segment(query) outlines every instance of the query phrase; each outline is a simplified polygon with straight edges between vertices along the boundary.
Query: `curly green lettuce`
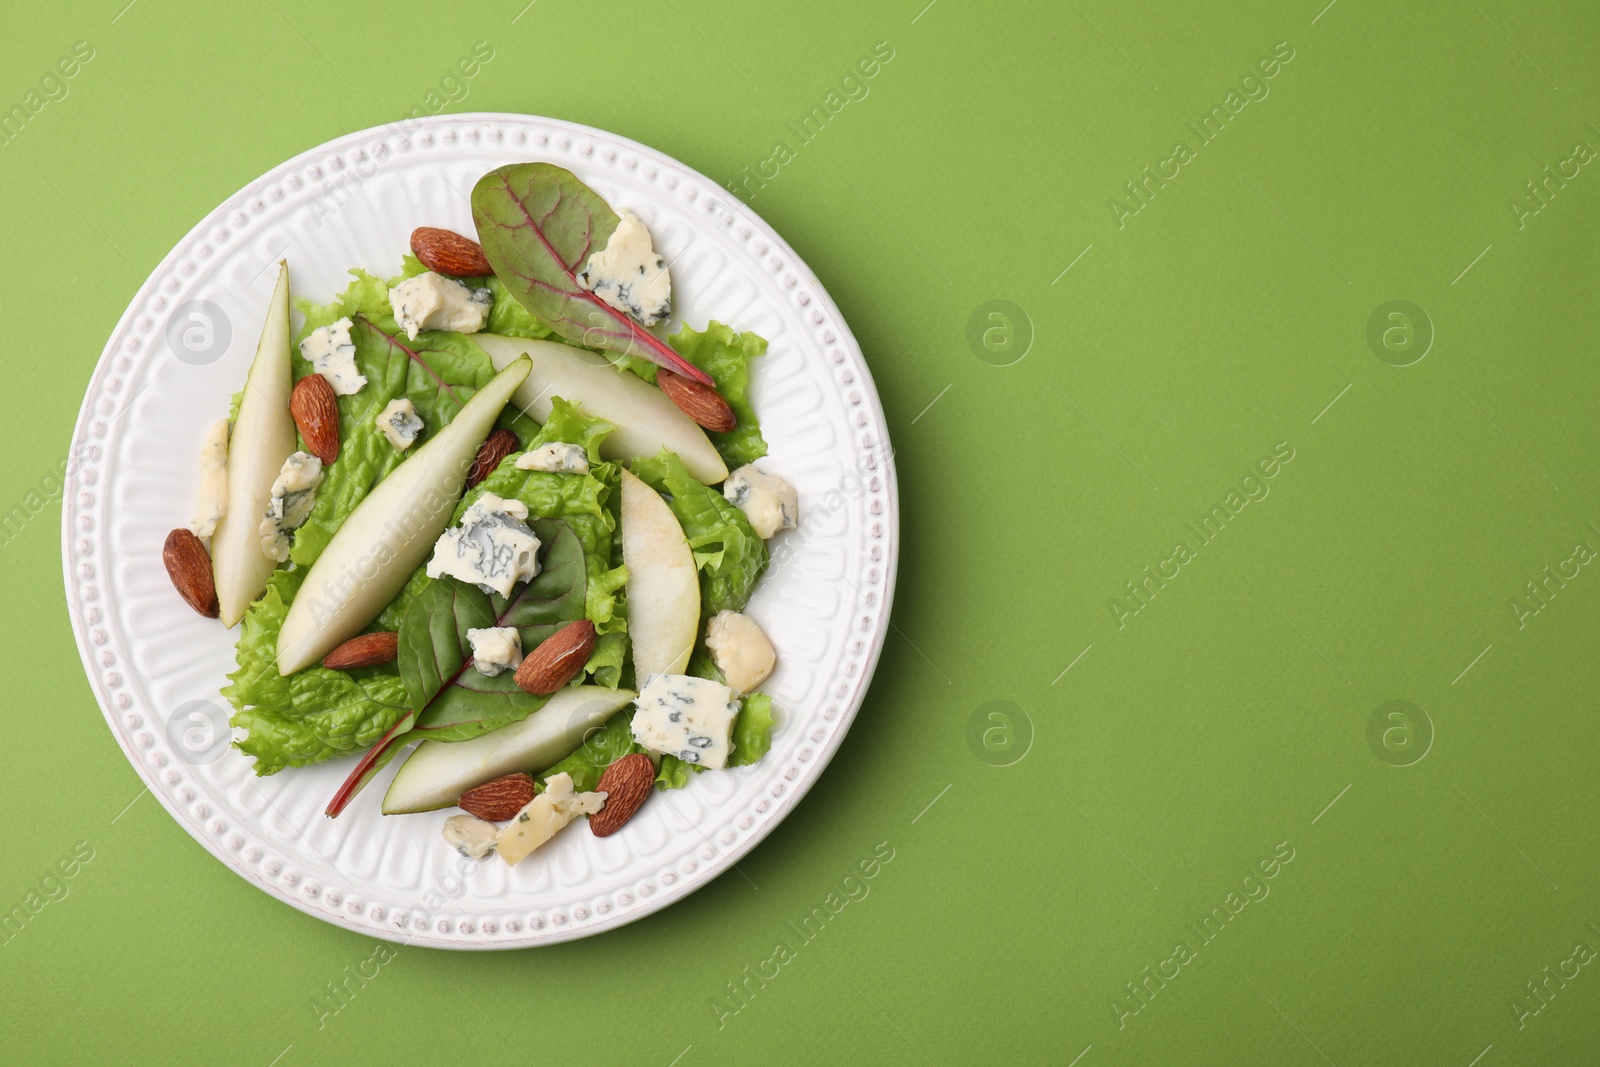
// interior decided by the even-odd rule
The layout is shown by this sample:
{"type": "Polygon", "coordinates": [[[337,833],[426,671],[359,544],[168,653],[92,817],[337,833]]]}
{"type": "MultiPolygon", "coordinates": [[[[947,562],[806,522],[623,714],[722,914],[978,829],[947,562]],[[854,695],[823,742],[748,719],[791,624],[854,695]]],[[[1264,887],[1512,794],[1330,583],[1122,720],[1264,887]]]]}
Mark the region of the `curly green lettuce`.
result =
{"type": "Polygon", "coordinates": [[[287,677],[279,676],[276,657],[277,638],[289,606],[304,577],[304,570],[279,570],[271,577],[265,594],[246,614],[236,652],[238,666],[222,693],[237,709],[230,722],[247,733],[235,746],[254,758],[257,775],[270,775],[288,766],[306,766],[371,746],[410,709],[405,688],[394,664],[339,672],[317,665],[287,677]]]}
{"type": "Polygon", "coordinates": [[[731,470],[767,455],[768,450],[749,396],[751,360],[764,354],[768,348],[766,340],[751,332],[736,333],[726,325],[712,320],[703,333],[685,325],[668,339],[675,351],[709,375],[737,418],[738,426],[727,434],[709,430],[707,434],[731,470]]]}

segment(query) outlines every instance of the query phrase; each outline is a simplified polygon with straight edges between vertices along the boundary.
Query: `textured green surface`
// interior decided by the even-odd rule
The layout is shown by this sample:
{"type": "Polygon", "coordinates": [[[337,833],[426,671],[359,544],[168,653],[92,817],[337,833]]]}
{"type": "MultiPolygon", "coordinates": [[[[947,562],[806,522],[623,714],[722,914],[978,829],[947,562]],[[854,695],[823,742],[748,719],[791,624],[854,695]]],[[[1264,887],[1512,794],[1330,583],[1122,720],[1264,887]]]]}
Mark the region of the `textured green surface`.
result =
{"type": "Polygon", "coordinates": [[[1594,429],[1600,173],[1585,165],[1537,211],[1524,185],[1600,139],[1600,11],[1593,4],[1462,0],[1169,4],[812,3],[496,1],[474,5],[108,3],[10,6],[0,44],[0,106],[18,102],[81,39],[95,56],[0,152],[0,300],[9,337],[0,502],[13,511],[0,548],[0,668],[7,688],[0,907],[25,906],[60,858],[93,853],[0,948],[0,1045],[8,1062],[293,1064],[445,1061],[675,1063],[1534,1064],[1593,1062],[1600,1024],[1596,875],[1600,577],[1585,565],[1520,625],[1509,601],[1600,534],[1594,429]],[[664,913],[577,945],[491,956],[383,948],[282,906],[217,864],[147,796],[106,730],[77,663],[61,595],[56,482],[81,394],[105,338],[142,279],[191,224],[252,177],[331,136],[405,116],[480,39],[495,53],[449,110],[527,111],[594,124],[652,144],[721,180],[777,173],[745,193],[820,274],[868,353],[895,437],[905,520],[896,625],[862,716],[816,791],[729,875],[664,913]],[[1378,359],[1365,338],[1373,310],[1400,298],[1424,308],[1437,336],[1420,363],[1378,359]],[[1420,763],[1368,743],[1369,718],[1390,699],[1420,705],[1437,735],[1420,763]],[[1295,54],[1209,145],[1187,131],[1283,40],[1295,54]],[[1189,531],[1283,441],[1292,458],[1212,542],[1189,531]],[[1109,201],[1183,139],[1195,156],[1120,228],[1109,201]],[[967,343],[974,311],[1002,299],[1029,317],[1032,349],[1007,368],[1005,323],[980,317],[971,333],[1003,348],[981,361],[967,343]],[[1182,541],[1194,555],[1120,628],[1108,603],[1182,541]],[[789,926],[827,902],[880,845],[891,856],[809,943],[789,926]],[[805,144],[791,126],[837,88],[844,106],[805,144]],[[1232,892],[1248,902],[1209,943],[1194,928],[1232,892]],[[893,56],[863,83],[840,80],[881,41],[893,56]],[[777,975],[728,1001],[746,966],[777,975]]]}

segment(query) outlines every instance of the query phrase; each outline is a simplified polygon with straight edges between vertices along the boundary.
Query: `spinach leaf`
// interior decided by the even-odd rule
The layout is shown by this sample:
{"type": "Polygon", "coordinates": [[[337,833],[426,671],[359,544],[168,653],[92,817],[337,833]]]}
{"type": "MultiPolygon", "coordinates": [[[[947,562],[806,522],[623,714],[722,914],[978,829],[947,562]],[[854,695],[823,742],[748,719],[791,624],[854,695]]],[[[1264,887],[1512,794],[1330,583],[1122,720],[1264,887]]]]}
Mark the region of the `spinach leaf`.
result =
{"type": "Polygon", "coordinates": [[[587,262],[591,252],[603,248],[620,221],[606,202],[565,169],[544,163],[522,163],[501,167],[480,178],[471,195],[473,212],[480,242],[495,274],[534,317],[568,342],[644,358],[708,386],[713,382],[707,374],[685,360],[643,326],[578,285],[575,275],[587,262]]]}

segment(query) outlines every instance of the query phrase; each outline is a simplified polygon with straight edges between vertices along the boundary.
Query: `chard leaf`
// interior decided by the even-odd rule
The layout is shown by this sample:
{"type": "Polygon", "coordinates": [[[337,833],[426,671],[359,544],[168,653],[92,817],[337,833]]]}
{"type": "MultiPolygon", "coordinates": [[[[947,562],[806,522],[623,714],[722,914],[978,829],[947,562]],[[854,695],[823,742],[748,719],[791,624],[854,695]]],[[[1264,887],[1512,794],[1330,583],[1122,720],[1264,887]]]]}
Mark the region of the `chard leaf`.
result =
{"type": "Polygon", "coordinates": [[[567,170],[546,163],[522,163],[501,167],[480,178],[472,193],[472,208],[480,242],[495,274],[536,319],[570,343],[643,358],[708,386],[713,380],[638,323],[581,287],[575,278],[593,251],[603,248],[621,220],[603,200],[567,170]]]}

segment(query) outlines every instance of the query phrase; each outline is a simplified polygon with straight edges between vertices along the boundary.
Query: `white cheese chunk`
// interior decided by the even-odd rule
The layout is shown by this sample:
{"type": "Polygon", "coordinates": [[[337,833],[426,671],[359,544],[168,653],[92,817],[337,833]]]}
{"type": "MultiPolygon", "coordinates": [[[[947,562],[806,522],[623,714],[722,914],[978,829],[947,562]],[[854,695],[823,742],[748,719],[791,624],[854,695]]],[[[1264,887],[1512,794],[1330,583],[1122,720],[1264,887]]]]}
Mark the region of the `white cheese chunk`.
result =
{"type": "Polygon", "coordinates": [[[212,537],[218,523],[226,512],[227,496],[227,466],[230,426],[229,419],[223,418],[209,428],[203,441],[199,455],[200,485],[195,511],[188,528],[200,538],[212,537]]]}
{"type": "Polygon", "coordinates": [[[631,213],[624,213],[604,248],[591,254],[585,267],[575,276],[579,286],[592,292],[607,304],[646,325],[653,325],[671,313],[670,277],[664,260],[656,254],[648,231],[638,217],[631,213]]]}
{"type": "Polygon", "coordinates": [[[494,825],[469,814],[460,814],[448,818],[442,826],[442,835],[448,844],[463,856],[476,859],[483,857],[495,849],[496,841],[499,831],[494,825]]]}
{"type": "Polygon", "coordinates": [[[525,470],[587,474],[590,470],[587,452],[582,446],[564,442],[551,442],[526,451],[516,460],[516,468],[525,470]]]}
{"type": "Polygon", "coordinates": [[[514,865],[529,853],[549,840],[576,816],[592,814],[600,810],[607,796],[604,792],[575,793],[570,774],[561,773],[552,776],[546,781],[545,790],[526,805],[511,822],[500,831],[496,844],[497,851],[508,865],[514,865]]]}
{"type": "Polygon", "coordinates": [[[427,272],[406,280],[389,291],[389,299],[397,322],[410,339],[415,339],[421,330],[444,330],[462,333],[476,333],[483,329],[493,302],[492,292],[488,288],[471,289],[461,282],[432,272],[427,272]]]}
{"type": "Polygon", "coordinates": [[[780,478],[762,471],[748,463],[730,473],[724,484],[724,496],[744,512],[759,536],[767,540],[781,530],[795,529],[798,525],[799,515],[797,490],[780,478]]]}
{"type": "Polygon", "coordinates": [[[258,528],[263,551],[268,558],[282,562],[288,559],[290,544],[287,534],[306,522],[314,503],[315,492],[323,477],[321,459],[298,450],[287,458],[271,488],[268,508],[258,528]]]}
{"type": "Polygon", "coordinates": [[[406,398],[397,398],[389,402],[376,417],[375,424],[397,451],[405,451],[415,443],[423,428],[423,422],[417,414],[413,402],[406,398]]]}
{"type": "Polygon", "coordinates": [[[718,669],[722,672],[728,685],[736,694],[750,693],[770,675],[775,665],[775,651],[769,639],[754,620],[738,612],[726,610],[717,613],[707,624],[706,644],[718,669]]]}
{"type": "Polygon", "coordinates": [[[657,753],[674,756],[686,762],[712,768],[724,768],[731,750],[731,732],[739,707],[729,686],[711,680],[682,675],[656,674],[646,679],[635,702],[636,710],[632,720],[632,733],[637,743],[657,753]]]}
{"type": "Polygon", "coordinates": [[[521,664],[522,654],[519,631],[513,627],[489,627],[485,628],[469,628],[467,634],[476,671],[487,676],[495,676],[507,670],[514,670],[521,664]]]}
{"type": "Polygon", "coordinates": [[[352,320],[347,317],[313,331],[300,345],[301,354],[313,364],[314,370],[328,380],[336,395],[352,395],[360,391],[367,383],[368,379],[358,372],[355,358],[356,348],[351,336],[352,320]]]}
{"type": "Polygon", "coordinates": [[[509,596],[517,582],[531,579],[539,574],[538,552],[542,543],[525,523],[528,516],[527,505],[486,492],[464,512],[461,525],[446,530],[438,539],[425,573],[433,579],[448,575],[479,586],[486,592],[509,596]]]}

